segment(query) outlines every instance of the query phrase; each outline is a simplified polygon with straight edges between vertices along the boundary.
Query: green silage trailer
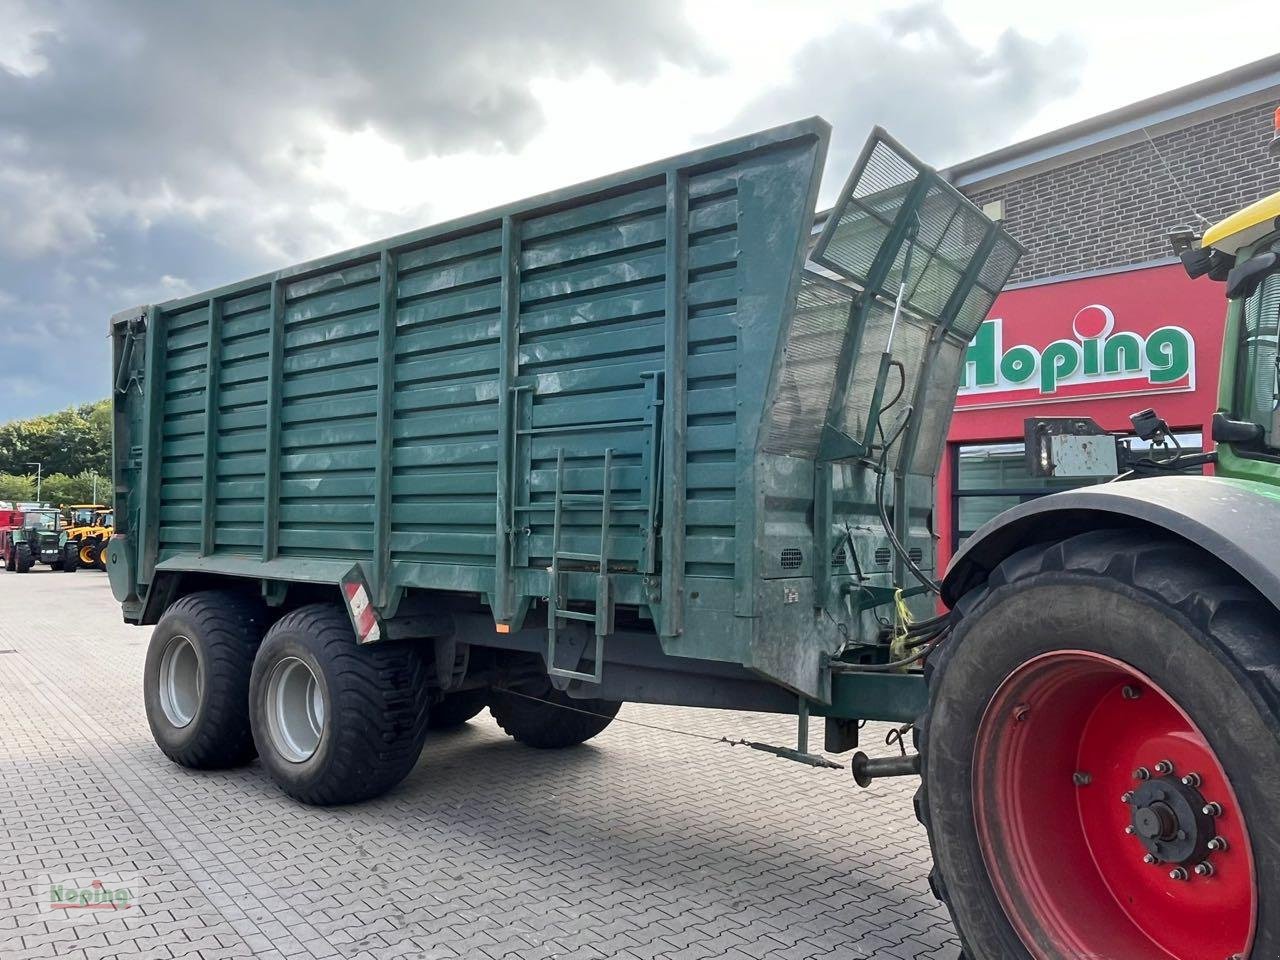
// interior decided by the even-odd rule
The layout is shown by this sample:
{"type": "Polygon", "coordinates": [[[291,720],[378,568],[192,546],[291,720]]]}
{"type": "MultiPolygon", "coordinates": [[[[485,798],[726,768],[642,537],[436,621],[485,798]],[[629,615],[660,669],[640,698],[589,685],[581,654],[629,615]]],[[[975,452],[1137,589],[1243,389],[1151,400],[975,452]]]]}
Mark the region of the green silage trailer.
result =
{"type": "MultiPolygon", "coordinates": [[[[143,682],[148,718],[162,752],[189,768],[229,767],[254,757],[286,792],[310,804],[350,803],[390,790],[416,762],[428,728],[462,724],[486,706],[509,735],[538,748],[573,746],[603,730],[625,700],[794,714],[799,718],[795,748],[760,745],[790,759],[829,765],[809,747],[809,718],[824,717],[827,752],[853,750],[860,720],[914,721],[927,703],[920,665],[951,627],[937,611],[932,520],[934,486],[966,347],[1014,267],[1021,248],[949,184],[880,129],[874,130],[831,212],[816,213],[829,129],[816,117],[187,297],[113,316],[115,530],[108,547],[108,576],[128,623],[155,624],[143,682]]],[[[918,772],[918,757],[871,763],[857,756],[857,778],[918,772]]]]}
{"type": "MultiPolygon", "coordinates": [[[[907,566],[932,570],[931,496],[964,348],[1017,259],[1017,244],[881,130],[874,134],[820,236],[814,216],[829,127],[815,118],[179,300],[114,316],[116,517],[108,572],[128,622],[156,624],[178,598],[210,588],[251,593],[272,619],[303,604],[344,599],[361,646],[413,637],[457,648],[460,662],[475,648],[535,655],[545,682],[573,696],[910,719],[922,703],[919,680],[890,673],[838,683],[839,664],[889,662],[907,566]]],[[[482,678],[437,662],[441,692],[482,678]]],[[[934,612],[918,586],[906,600],[924,619],[934,612]]]]}

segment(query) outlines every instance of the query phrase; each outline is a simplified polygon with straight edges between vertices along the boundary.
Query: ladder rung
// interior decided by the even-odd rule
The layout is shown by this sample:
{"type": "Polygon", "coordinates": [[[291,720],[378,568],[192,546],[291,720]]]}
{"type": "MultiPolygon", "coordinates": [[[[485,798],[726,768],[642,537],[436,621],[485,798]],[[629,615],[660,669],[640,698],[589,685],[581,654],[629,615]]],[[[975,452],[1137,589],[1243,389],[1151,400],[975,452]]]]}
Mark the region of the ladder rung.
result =
{"type": "MultiPolygon", "coordinates": [[[[555,510],[555,502],[548,501],[539,503],[515,505],[512,509],[518,512],[542,511],[549,512],[555,510]]],[[[610,505],[610,511],[648,511],[649,507],[647,503],[633,502],[625,502],[619,503],[615,502],[610,505]]],[[[566,502],[574,502],[571,498],[565,497],[566,502]]],[[[600,498],[596,497],[596,503],[598,506],[600,498]]]]}
{"type": "Polygon", "coordinates": [[[601,558],[598,554],[583,553],[566,551],[559,551],[554,554],[557,559],[585,562],[592,562],[599,563],[601,558]]]}
{"type": "Polygon", "coordinates": [[[598,619],[596,614],[566,609],[558,609],[554,612],[556,617],[583,621],[595,623],[598,619]]]}

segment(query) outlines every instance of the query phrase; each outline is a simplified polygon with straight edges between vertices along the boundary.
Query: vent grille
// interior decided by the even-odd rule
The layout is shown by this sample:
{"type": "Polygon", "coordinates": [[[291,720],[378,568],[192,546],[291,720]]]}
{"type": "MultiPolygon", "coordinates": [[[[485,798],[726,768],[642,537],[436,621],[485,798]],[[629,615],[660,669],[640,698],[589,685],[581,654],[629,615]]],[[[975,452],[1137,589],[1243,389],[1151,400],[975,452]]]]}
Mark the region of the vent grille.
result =
{"type": "Polygon", "coordinates": [[[781,568],[785,570],[792,570],[797,569],[802,565],[803,559],[803,554],[801,550],[793,547],[782,549],[779,560],[781,568]]]}
{"type": "Polygon", "coordinates": [[[835,552],[833,556],[831,566],[834,568],[842,569],[846,566],[847,560],[847,556],[845,548],[841,545],[835,552]]]}
{"type": "MultiPolygon", "coordinates": [[[[892,553],[890,548],[886,546],[882,546],[877,548],[874,555],[875,563],[879,566],[887,566],[892,558],[892,553]]],[[[922,562],[923,558],[923,550],[919,547],[911,547],[908,551],[908,556],[912,562],[918,564],[922,562]]]]}

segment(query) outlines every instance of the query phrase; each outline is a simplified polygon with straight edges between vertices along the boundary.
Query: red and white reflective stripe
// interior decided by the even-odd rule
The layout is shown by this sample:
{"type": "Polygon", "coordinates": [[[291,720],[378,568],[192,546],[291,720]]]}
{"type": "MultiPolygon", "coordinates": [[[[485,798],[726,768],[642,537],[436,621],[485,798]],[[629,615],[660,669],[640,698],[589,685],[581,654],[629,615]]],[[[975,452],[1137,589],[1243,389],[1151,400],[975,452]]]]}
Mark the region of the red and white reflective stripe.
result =
{"type": "Polygon", "coordinates": [[[362,643],[371,643],[380,639],[380,628],[367,591],[363,584],[349,582],[344,584],[344,591],[353,621],[357,630],[357,642],[362,643]]]}

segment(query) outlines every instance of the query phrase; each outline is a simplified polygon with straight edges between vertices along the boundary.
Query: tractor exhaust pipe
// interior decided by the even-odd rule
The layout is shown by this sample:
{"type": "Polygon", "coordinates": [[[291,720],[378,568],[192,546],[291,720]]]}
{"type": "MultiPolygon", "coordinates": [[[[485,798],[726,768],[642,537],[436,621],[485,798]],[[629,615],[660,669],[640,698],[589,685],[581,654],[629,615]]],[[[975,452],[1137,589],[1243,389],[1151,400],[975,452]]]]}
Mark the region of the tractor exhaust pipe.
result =
{"type": "Polygon", "coordinates": [[[875,779],[887,777],[919,776],[921,767],[921,759],[919,754],[874,759],[859,751],[853,755],[851,766],[854,781],[860,787],[865,788],[870,786],[875,779]]]}

